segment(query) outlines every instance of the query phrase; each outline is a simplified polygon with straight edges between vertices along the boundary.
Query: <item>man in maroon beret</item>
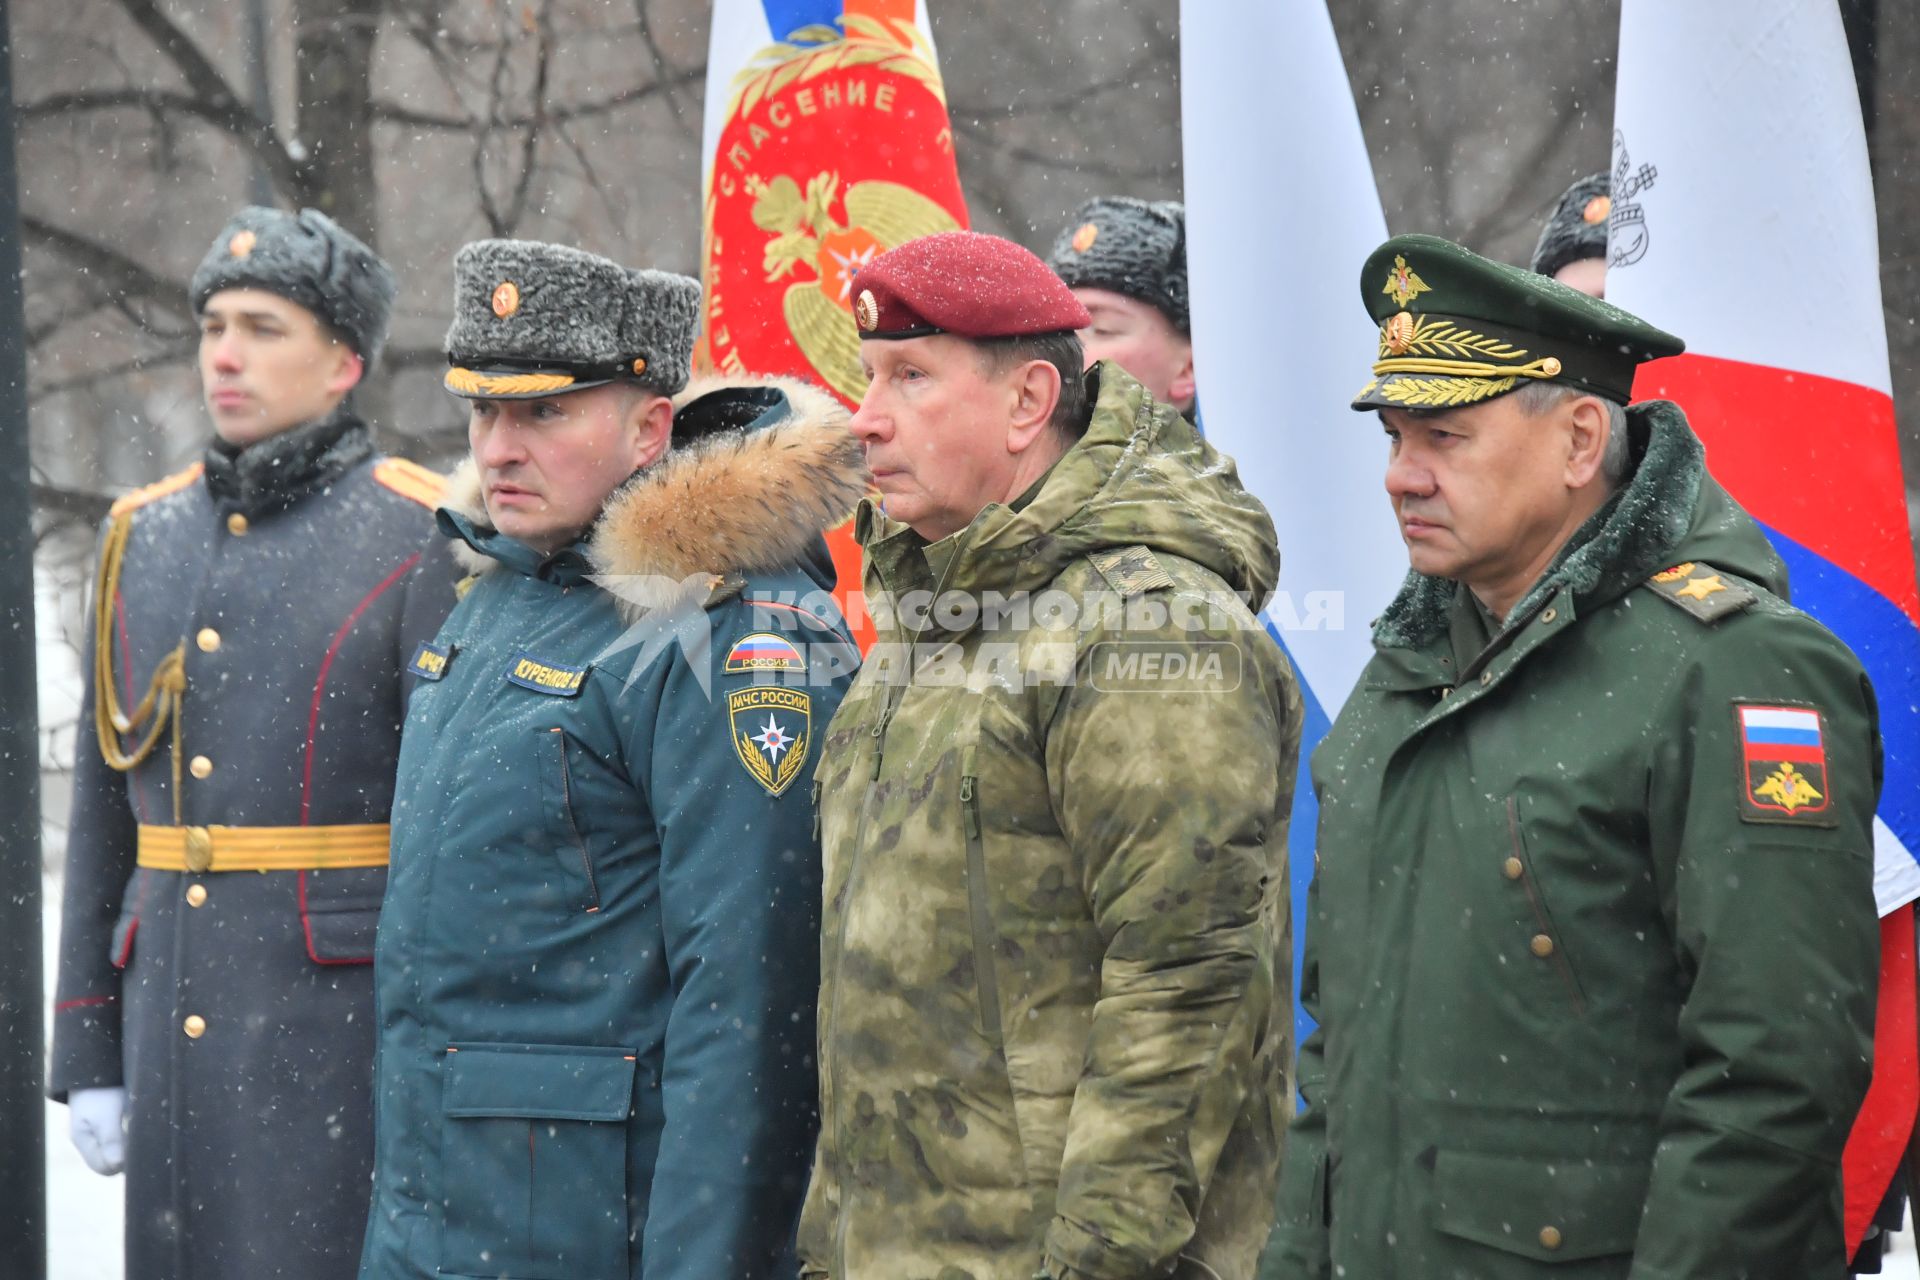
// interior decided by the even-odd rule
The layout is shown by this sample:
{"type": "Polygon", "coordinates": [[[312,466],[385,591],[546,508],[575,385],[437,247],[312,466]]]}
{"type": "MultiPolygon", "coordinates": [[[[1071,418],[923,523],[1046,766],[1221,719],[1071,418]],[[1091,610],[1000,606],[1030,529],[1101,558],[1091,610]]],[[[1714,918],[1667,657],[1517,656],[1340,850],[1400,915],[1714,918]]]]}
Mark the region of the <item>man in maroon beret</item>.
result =
{"type": "Polygon", "coordinates": [[[1291,1057],[1285,850],[1302,710],[1291,668],[1254,616],[1275,586],[1279,557],[1268,513],[1182,417],[1111,363],[1082,371],[1083,305],[1034,254],[998,237],[956,231],[906,243],[863,267],[852,285],[868,389],[852,422],[882,494],[855,517],[879,641],[830,726],[815,779],[826,873],[820,1018],[821,1139],[799,1237],[803,1276],[844,1280],[1174,1277],[1249,1280],[1268,1229],[1291,1057]]]}

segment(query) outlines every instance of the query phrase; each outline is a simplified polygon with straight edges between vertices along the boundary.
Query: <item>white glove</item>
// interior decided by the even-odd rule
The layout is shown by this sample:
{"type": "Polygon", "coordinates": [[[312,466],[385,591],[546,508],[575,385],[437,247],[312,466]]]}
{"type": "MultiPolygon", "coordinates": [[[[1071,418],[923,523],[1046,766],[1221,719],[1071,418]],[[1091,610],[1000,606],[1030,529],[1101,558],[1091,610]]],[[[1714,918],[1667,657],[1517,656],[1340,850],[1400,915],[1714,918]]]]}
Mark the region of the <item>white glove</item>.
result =
{"type": "Polygon", "coordinates": [[[125,1166],[125,1143],[123,1130],[127,1092],[123,1086],[72,1090],[69,1095],[70,1138],[86,1164],[97,1174],[109,1176],[121,1173],[125,1166]]]}

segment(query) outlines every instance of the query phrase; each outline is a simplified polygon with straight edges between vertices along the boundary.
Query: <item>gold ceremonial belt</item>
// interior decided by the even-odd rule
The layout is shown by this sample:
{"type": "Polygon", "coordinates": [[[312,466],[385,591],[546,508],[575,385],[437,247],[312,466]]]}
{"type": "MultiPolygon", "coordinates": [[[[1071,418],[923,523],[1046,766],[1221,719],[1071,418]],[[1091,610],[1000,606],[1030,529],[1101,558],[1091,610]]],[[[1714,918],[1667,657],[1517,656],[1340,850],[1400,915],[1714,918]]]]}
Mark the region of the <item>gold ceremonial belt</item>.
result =
{"type": "Polygon", "coordinates": [[[390,829],[389,824],[352,824],[300,827],[233,826],[159,826],[142,824],[138,827],[137,864],[149,869],[194,872],[309,870],[384,867],[389,863],[390,829]]]}

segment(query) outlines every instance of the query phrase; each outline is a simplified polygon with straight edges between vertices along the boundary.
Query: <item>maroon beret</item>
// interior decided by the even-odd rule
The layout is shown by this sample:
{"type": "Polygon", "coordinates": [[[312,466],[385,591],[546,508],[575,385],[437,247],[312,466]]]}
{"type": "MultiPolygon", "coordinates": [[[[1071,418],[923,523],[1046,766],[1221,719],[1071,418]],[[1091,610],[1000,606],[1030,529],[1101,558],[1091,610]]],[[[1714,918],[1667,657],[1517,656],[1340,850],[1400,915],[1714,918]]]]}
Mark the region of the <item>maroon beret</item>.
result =
{"type": "Polygon", "coordinates": [[[1062,280],[1033,253],[1010,240],[969,230],[933,234],[903,243],[860,268],[854,280],[856,321],[863,339],[902,339],[945,333],[973,340],[1078,330],[1091,324],[1091,316],[1062,280]]]}

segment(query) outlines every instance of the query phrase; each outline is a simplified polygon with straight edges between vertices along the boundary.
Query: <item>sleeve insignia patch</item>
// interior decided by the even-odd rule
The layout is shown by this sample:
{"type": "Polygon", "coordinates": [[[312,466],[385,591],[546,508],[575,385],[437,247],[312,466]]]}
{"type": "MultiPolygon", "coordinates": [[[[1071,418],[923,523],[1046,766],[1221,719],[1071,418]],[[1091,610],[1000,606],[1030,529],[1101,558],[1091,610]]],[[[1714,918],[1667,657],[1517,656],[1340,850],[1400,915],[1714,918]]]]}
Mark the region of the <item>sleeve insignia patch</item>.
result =
{"type": "Polygon", "coordinates": [[[767,671],[804,671],[807,665],[796,647],[781,636],[766,632],[758,632],[746,636],[734,644],[727,654],[723,666],[723,674],[743,674],[767,671]]]}
{"type": "Polygon", "coordinates": [[[406,668],[407,673],[429,681],[440,681],[444,676],[448,665],[454,656],[455,650],[453,646],[442,647],[429,642],[422,642],[406,668]]]}
{"type": "Polygon", "coordinates": [[[548,662],[523,650],[512,657],[505,676],[509,682],[534,691],[552,696],[573,697],[578,695],[590,666],[571,667],[548,662]]]}
{"type": "Polygon", "coordinates": [[[1647,585],[1662,598],[1703,622],[1710,623],[1751,606],[1758,598],[1753,590],[1738,582],[1728,582],[1709,564],[1688,561],[1657,573],[1647,580],[1647,585]]]}
{"type": "Polygon", "coordinates": [[[782,795],[802,773],[810,747],[811,697],[804,691],[773,685],[757,685],[727,694],[730,734],[738,760],[751,778],[772,796],[782,795]]]}
{"type": "Polygon", "coordinates": [[[1147,546],[1136,545],[1119,548],[1110,548],[1092,553],[1090,559],[1112,590],[1126,599],[1149,591],[1173,587],[1175,583],[1147,546]]]}
{"type": "Polygon", "coordinates": [[[1835,826],[1829,794],[1830,784],[1825,751],[1823,716],[1813,707],[1736,703],[1734,707],[1742,754],[1741,818],[1748,822],[1835,826]]]}

